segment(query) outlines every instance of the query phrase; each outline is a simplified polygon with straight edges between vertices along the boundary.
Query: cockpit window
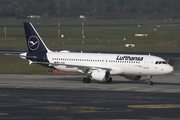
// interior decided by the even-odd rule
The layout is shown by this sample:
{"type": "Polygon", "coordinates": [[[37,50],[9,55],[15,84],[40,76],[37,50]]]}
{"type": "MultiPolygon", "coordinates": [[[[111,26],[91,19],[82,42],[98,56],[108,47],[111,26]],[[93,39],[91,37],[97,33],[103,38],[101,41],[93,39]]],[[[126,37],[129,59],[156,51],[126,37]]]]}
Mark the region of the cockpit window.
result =
{"type": "Polygon", "coordinates": [[[167,62],[163,61],[156,61],[155,64],[167,64],[167,62]]]}
{"type": "Polygon", "coordinates": [[[163,64],[167,64],[167,62],[163,61],[162,62],[163,64]]]}

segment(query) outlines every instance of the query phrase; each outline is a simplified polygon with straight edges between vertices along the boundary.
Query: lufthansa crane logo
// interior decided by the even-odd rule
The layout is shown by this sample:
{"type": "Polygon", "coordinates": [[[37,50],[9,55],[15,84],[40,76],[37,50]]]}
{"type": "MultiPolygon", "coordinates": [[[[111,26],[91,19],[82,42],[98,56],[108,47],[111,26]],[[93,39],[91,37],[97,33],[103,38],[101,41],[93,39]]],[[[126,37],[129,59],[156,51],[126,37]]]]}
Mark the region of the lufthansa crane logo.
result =
{"type": "Polygon", "coordinates": [[[38,37],[34,36],[31,36],[28,40],[28,44],[29,48],[33,51],[38,49],[39,45],[39,41],[38,37]]]}

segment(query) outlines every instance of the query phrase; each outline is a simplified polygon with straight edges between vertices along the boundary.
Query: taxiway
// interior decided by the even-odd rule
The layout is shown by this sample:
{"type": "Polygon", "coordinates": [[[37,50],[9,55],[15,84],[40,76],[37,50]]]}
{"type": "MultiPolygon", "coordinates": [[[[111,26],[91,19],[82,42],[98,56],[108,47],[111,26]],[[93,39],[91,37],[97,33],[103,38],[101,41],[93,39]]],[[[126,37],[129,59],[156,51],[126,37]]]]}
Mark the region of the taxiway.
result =
{"type": "Polygon", "coordinates": [[[88,84],[86,84],[82,82],[82,78],[86,76],[68,75],[27,75],[7,74],[1,74],[0,77],[0,87],[3,88],[26,88],[45,89],[49,89],[78,90],[91,90],[112,91],[123,91],[144,92],[148,92],[175,93],[180,93],[180,76],[179,69],[178,71],[171,73],[173,74],[162,76],[155,76],[151,79],[154,81],[154,85],[150,86],[149,87],[147,77],[143,77],[138,81],[134,80],[134,81],[123,78],[125,77],[117,76],[113,76],[113,81],[112,83],[108,83],[100,82],[92,80],[92,82],[88,84]]]}
{"type": "Polygon", "coordinates": [[[108,120],[131,119],[180,119],[180,75],[179,70],[169,75],[153,77],[154,85],[148,85],[147,77],[143,77],[141,81],[131,81],[119,76],[113,76],[114,81],[111,83],[105,83],[101,82],[93,81],[89,84],[85,84],[81,81],[83,76],[45,75],[33,75],[1,74],[0,77],[0,119],[3,120],[11,119],[16,120],[50,120],[81,120],[85,119],[92,120],[108,120]]]}

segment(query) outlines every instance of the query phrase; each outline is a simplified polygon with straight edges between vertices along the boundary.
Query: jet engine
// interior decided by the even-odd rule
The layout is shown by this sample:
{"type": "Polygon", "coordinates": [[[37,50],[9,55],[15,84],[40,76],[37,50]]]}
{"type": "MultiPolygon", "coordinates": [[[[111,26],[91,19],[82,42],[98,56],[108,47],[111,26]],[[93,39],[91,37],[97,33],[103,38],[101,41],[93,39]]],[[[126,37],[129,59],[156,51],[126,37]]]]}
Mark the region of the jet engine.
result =
{"type": "Polygon", "coordinates": [[[128,75],[123,76],[127,79],[134,80],[140,80],[141,78],[141,76],[128,75]]]}
{"type": "Polygon", "coordinates": [[[110,77],[110,72],[105,70],[93,70],[91,74],[92,79],[100,81],[108,81],[110,77]]]}

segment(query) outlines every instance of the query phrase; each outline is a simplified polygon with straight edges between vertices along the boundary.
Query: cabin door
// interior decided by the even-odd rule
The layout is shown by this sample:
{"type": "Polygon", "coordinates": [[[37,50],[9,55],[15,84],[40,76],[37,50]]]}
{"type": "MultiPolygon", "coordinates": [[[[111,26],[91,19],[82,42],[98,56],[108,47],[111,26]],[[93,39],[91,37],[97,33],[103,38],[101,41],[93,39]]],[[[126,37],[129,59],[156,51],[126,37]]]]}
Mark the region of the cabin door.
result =
{"type": "Polygon", "coordinates": [[[144,60],[143,67],[145,69],[149,69],[149,65],[150,57],[146,57],[144,60]]]}

